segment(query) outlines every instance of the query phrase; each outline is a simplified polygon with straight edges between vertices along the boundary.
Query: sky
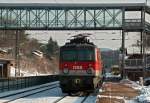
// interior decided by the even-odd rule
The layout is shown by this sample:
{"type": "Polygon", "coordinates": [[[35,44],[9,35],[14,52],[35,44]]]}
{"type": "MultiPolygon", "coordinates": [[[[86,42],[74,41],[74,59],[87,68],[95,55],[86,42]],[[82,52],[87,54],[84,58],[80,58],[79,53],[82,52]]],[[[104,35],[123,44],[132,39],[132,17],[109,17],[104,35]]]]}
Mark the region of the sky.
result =
{"type": "MultiPolygon", "coordinates": [[[[93,34],[90,38],[91,38],[96,45],[100,48],[104,48],[117,49],[121,46],[121,40],[110,40],[113,39],[121,39],[121,35],[120,31],[25,31],[32,35],[28,36],[31,38],[35,38],[39,40],[40,42],[45,43],[47,42],[50,36],[56,40],[61,47],[62,44],[63,46],[69,37],[70,39],[70,35],[67,34],[69,34],[74,35],[80,33],[85,33],[85,32],[93,34]],[[100,39],[105,39],[103,40],[94,40],[95,38],[100,39]]],[[[146,0],[0,0],[0,3],[142,3],[146,2],[146,0]]],[[[133,47],[133,45],[139,38],[139,33],[130,33],[126,34],[126,47],[128,48],[129,52],[136,52],[138,51],[136,47],[133,47]]],[[[137,17],[136,15],[132,14],[127,14],[129,18],[133,16],[137,17]]],[[[148,0],[148,5],[150,2],[150,0],[148,0]]]]}
{"type": "MultiPolygon", "coordinates": [[[[35,38],[39,40],[39,41],[43,43],[47,43],[48,39],[49,41],[50,36],[54,38],[53,39],[57,41],[60,46],[64,45],[64,44],[69,41],[66,39],[68,39],[72,36],[80,33],[91,33],[92,35],[90,36],[90,40],[100,48],[109,48],[114,50],[120,48],[121,46],[121,31],[60,31],[62,32],[58,31],[43,31],[45,32],[41,31],[26,31],[31,34],[33,34],[28,37],[33,38],[35,38]],[[119,39],[117,40],[111,40],[113,39],[119,39]]],[[[125,38],[126,40],[125,39],[126,44],[125,44],[128,49],[128,53],[135,53],[139,52],[139,49],[137,47],[133,46],[137,41],[138,40],[140,40],[139,36],[140,37],[139,33],[135,33],[131,32],[133,33],[127,33],[125,38]]]]}

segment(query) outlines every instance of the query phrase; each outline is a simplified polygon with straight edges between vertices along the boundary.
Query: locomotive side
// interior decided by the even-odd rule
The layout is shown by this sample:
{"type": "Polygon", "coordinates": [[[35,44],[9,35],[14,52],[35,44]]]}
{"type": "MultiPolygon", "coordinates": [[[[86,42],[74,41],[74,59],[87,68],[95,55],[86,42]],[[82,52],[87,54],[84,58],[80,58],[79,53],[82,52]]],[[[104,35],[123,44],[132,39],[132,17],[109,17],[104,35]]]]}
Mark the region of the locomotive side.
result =
{"type": "Polygon", "coordinates": [[[75,39],[70,40],[70,42],[65,44],[65,45],[60,48],[60,59],[59,63],[60,79],[60,86],[61,88],[64,93],[72,93],[80,91],[91,92],[98,86],[102,79],[102,63],[99,49],[92,43],[87,39],[87,37],[80,34],[80,35],[77,36],[73,38],[75,39]]]}

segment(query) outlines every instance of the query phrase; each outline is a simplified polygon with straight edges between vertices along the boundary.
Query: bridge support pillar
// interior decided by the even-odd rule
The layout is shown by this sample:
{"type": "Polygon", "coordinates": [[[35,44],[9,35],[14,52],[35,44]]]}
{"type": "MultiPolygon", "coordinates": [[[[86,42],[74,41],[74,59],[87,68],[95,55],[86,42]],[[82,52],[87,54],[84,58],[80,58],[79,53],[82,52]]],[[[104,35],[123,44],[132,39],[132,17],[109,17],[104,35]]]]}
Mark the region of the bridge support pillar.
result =
{"type": "Polygon", "coordinates": [[[126,78],[125,67],[125,32],[126,31],[122,30],[122,67],[121,65],[122,71],[122,78],[125,79],[126,78]]]}

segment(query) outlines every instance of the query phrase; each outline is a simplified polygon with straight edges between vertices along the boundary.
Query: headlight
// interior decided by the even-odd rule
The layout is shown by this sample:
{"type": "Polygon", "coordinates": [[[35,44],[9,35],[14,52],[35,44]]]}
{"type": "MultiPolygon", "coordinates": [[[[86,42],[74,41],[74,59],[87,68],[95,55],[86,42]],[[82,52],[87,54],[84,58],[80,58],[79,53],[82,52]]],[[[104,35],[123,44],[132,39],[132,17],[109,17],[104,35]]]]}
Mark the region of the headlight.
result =
{"type": "Polygon", "coordinates": [[[68,68],[64,68],[63,72],[64,74],[68,74],[69,73],[69,69],[68,68]]]}
{"type": "Polygon", "coordinates": [[[92,69],[94,68],[88,68],[86,72],[89,74],[92,74],[92,69]]]}
{"type": "Polygon", "coordinates": [[[74,80],[75,84],[80,84],[81,80],[80,79],[76,79],[74,80]]]}

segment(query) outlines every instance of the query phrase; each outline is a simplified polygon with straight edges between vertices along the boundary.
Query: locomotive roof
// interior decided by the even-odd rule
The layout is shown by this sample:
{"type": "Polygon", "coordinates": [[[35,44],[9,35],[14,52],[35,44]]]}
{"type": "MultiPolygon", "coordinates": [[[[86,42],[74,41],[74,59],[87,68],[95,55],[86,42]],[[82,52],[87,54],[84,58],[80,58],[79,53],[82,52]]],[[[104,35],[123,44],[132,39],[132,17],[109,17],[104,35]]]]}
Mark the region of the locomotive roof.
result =
{"type": "Polygon", "coordinates": [[[61,47],[64,48],[81,48],[79,47],[85,48],[83,47],[89,48],[87,47],[91,48],[95,48],[97,46],[95,45],[91,44],[93,45],[89,44],[67,44],[61,47]]]}
{"type": "Polygon", "coordinates": [[[94,47],[92,46],[96,47],[95,46],[93,42],[89,42],[91,41],[86,37],[90,37],[88,36],[92,34],[86,33],[81,33],[83,34],[79,34],[71,37],[73,37],[73,39],[68,39],[71,40],[64,45],[65,46],[76,46],[74,45],[81,46],[91,46],[94,47]]]}

